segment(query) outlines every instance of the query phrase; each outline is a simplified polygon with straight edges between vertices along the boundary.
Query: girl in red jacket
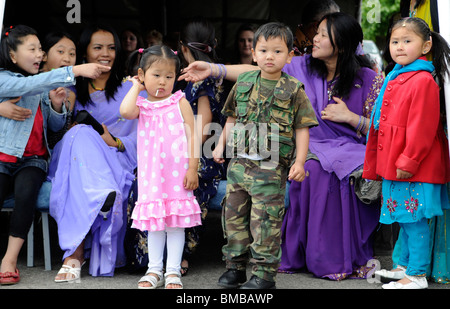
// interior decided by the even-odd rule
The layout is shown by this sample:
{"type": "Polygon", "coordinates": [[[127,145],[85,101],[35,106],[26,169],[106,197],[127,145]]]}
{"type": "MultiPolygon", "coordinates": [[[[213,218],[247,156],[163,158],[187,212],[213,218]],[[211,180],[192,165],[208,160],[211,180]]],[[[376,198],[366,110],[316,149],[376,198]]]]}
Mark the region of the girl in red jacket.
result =
{"type": "Polygon", "coordinates": [[[386,224],[399,223],[405,234],[402,240],[402,252],[397,269],[391,271],[381,270],[375,274],[401,280],[381,286],[388,289],[412,289],[427,288],[426,270],[430,262],[429,253],[430,234],[427,219],[444,214],[442,210],[450,207],[445,183],[450,182],[450,167],[448,143],[440,117],[439,84],[443,84],[447,70],[446,63],[450,63],[450,49],[447,43],[439,34],[432,32],[427,24],[420,18],[406,18],[397,22],[391,29],[389,43],[390,54],[396,65],[392,72],[387,76],[373,110],[366,151],[363,178],[377,180],[382,179],[382,204],[380,222],[386,224]],[[434,62],[427,61],[425,56],[431,52],[434,62]]]}

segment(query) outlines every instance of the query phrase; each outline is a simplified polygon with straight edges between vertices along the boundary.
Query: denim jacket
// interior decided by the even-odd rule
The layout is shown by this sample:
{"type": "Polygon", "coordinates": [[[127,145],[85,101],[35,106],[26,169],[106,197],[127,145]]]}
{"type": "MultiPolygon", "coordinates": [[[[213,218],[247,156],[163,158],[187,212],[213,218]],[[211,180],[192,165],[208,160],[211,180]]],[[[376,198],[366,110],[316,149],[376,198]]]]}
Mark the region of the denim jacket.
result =
{"type": "Polygon", "coordinates": [[[49,128],[55,132],[62,128],[66,120],[66,110],[63,103],[63,109],[62,113],[58,113],[51,107],[51,103],[49,97],[49,91],[61,87],[68,87],[75,84],[75,78],[71,66],[70,66],[26,77],[21,74],[4,70],[0,70],[0,104],[7,100],[21,96],[20,101],[16,105],[32,110],[32,116],[24,121],[18,121],[0,116],[0,152],[20,158],[22,157],[30,136],[39,104],[40,104],[43,118],[44,137],[49,151],[47,140],[47,129],[49,128]]]}

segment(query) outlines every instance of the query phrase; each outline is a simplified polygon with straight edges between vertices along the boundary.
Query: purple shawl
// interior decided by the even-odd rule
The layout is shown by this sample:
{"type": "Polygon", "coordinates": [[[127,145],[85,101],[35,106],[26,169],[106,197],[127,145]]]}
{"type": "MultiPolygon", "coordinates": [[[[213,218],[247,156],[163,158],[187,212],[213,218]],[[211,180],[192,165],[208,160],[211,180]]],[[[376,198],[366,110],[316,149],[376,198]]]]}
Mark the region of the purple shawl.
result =
{"type": "MultiPolygon", "coordinates": [[[[330,103],[334,103],[334,100],[328,101],[327,87],[327,83],[326,79],[320,77],[315,73],[310,73],[307,63],[310,55],[294,57],[291,63],[284,67],[283,71],[296,78],[304,84],[306,93],[315,111],[319,126],[310,129],[310,139],[309,150],[319,158],[322,168],[328,172],[334,172],[340,180],[341,180],[363,165],[365,152],[365,136],[358,137],[355,129],[347,124],[337,123],[326,120],[322,120],[320,112],[330,103]]],[[[351,90],[349,96],[344,101],[350,110],[357,114],[370,118],[370,112],[377,93],[381,85],[375,84],[376,71],[366,68],[362,68],[356,76],[354,86],[351,90]],[[364,113],[365,106],[371,108],[364,113]],[[369,106],[366,106],[365,102],[369,102],[369,106]]]]}

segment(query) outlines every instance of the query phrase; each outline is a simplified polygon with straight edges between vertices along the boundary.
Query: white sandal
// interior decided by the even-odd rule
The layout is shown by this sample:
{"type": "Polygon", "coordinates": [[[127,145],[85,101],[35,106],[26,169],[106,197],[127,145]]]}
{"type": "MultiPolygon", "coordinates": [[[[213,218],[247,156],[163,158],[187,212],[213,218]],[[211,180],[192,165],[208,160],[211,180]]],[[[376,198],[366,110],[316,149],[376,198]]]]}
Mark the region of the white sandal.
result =
{"type": "Polygon", "coordinates": [[[179,285],[180,287],[174,289],[183,289],[183,285],[180,278],[180,274],[178,273],[173,272],[171,273],[167,273],[164,275],[165,279],[165,289],[169,289],[166,287],[171,284],[175,285],[179,285]],[[168,277],[171,275],[177,275],[175,276],[168,277]]]}
{"type": "Polygon", "coordinates": [[[57,283],[66,282],[72,282],[76,281],[80,279],[81,271],[81,267],[85,264],[85,260],[80,267],[73,267],[69,265],[62,265],[62,266],[59,271],[58,270],[57,276],[61,274],[66,274],[65,279],[57,279],[53,280],[57,283]],[[72,275],[71,278],[67,278],[68,274],[72,275]]]}
{"type": "Polygon", "coordinates": [[[146,282],[150,283],[150,286],[138,286],[138,289],[155,289],[159,287],[163,286],[164,282],[163,277],[162,279],[162,274],[159,274],[155,272],[148,272],[138,281],[138,285],[140,283],[142,282],[146,282]],[[153,274],[157,276],[158,277],[151,275],[149,274],[153,274]]]}

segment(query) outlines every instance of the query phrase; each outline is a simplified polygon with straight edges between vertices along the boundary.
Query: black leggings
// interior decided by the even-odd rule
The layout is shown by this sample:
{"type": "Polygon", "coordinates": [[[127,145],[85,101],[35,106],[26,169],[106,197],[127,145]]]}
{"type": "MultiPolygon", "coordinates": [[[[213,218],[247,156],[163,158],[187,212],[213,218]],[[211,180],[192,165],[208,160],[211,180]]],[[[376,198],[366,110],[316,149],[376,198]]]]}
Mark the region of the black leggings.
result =
{"type": "Polygon", "coordinates": [[[15,237],[26,239],[29,230],[34,219],[35,209],[38,196],[41,186],[46,176],[45,172],[41,169],[36,167],[25,167],[12,176],[6,174],[0,173],[0,208],[2,207],[5,199],[9,197],[12,192],[15,200],[15,204],[10,223],[10,230],[9,235],[15,237]]]}

